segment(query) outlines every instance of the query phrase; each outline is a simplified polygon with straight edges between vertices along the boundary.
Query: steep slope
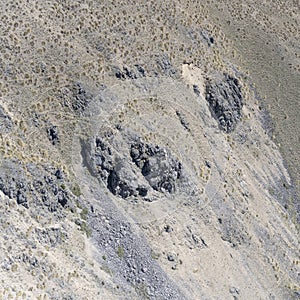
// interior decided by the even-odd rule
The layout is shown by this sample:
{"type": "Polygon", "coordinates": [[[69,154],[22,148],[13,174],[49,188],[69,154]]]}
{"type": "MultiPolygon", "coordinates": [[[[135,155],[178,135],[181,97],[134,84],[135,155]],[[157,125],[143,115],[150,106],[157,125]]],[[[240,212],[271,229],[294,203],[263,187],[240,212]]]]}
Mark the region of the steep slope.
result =
{"type": "MultiPolygon", "coordinates": [[[[255,89],[253,82],[259,81],[242,45],[234,44],[231,32],[232,20],[225,26],[219,18],[221,3],[198,3],[163,1],[134,3],[129,1],[99,3],[95,1],[6,1],[2,2],[1,42],[0,159],[0,299],[297,299],[299,295],[299,239],[297,225],[297,166],[286,169],[293,157],[283,150],[284,159],[272,136],[275,121],[275,131],[285,132],[265,108],[269,100],[263,101],[258,94],[265,93],[263,80],[255,89]]],[[[238,6],[235,12],[241,16],[238,6]]]]}

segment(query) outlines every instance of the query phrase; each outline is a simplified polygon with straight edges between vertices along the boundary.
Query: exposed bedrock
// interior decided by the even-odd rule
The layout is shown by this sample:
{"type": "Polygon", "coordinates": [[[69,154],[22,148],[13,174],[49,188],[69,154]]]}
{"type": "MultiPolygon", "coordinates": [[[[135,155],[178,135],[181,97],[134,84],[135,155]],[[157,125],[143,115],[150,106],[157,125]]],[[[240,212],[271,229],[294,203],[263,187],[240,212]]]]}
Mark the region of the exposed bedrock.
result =
{"type": "Polygon", "coordinates": [[[209,80],[206,85],[206,100],[208,101],[212,115],[218,122],[220,129],[228,133],[232,132],[236,127],[241,118],[243,103],[243,98],[240,85],[238,79],[235,78],[227,74],[224,74],[223,79],[215,81],[209,80]]]}
{"type": "Polygon", "coordinates": [[[126,154],[122,156],[118,153],[106,142],[97,137],[96,142],[95,152],[92,158],[96,169],[96,173],[106,185],[110,192],[125,199],[131,196],[141,196],[145,200],[150,201],[147,197],[149,191],[156,191],[162,193],[167,193],[172,194],[176,192],[178,184],[182,177],[182,166],[178,159],[174,157],[170,151],[157,145],[155,146],[141,142],[132,142],[126,154]]]}

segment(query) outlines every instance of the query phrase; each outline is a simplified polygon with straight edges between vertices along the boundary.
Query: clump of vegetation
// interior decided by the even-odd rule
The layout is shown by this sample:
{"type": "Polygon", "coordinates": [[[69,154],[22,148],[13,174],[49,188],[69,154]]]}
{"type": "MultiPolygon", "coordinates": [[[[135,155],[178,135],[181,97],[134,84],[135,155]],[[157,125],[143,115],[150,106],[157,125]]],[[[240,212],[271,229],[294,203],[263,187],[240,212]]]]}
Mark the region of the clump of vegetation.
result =
{"type": "Polygon", "coordinates": [[[79,185],[77,184],[79,183],[75,183],[73,187],[72,188],[72,193],[76,196],[78,197],[82,195],[82,193],[79,185]]]}
{"type": "Polygon", "coordinates": [[[88,216],[88,209],[87,208],[83,208],[81,212],[80,213],[81,220],[82,219],[86,221],[88,216]]]}
{"type": "Polygon", "coordinates": [[[158,260],[160,256],[160,254],[156,252],[155,253],[152,249],[151,252],[151,258],[154,259],[158,260]]]}
{"type": "Polygon", "coordinates": [[[80,230],[86,233],[86,235],[88,238],[91,237],[92,233],[92,231],[88,226],[86,222],[81,222],[80,226],[80,230]]]}
{"type": "Polygon", "coordinates": [[[123,258],[125,254],[124,248],[122,246],[118,246],[117,250],[117,254],[119,258],[123,258]]]}

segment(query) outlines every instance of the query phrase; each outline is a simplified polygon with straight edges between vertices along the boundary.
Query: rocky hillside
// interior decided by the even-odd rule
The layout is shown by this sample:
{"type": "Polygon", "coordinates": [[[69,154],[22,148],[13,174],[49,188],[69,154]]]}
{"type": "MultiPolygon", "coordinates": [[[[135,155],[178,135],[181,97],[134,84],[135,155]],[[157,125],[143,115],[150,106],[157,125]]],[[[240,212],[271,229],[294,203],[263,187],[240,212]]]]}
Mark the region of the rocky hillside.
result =
{"type": "Polygon", "coordinates": [[[234,2],[226,8],[226,1],[142,1],[138,3],[130,1],[13,1],[1,1],[0,47],[0,299],[267,299],[300,299],[299,273],[299,185],[297,143],[289,151],[290,141],[299,141],[298,129],[291,133],[289,123],[300,124],[293,116],[297,103],[293,97],[298,73],[299,58],[293,35],[299,18],[297,3],[291,2],[287,9],[285,2],[273,5],[283,12],[283,17],[272,27],[268,26],[271,15],[268,5],[245,0],[241,7],[234,2]],[[269,48],[276,44],[285,67],[268,74],[268,79],[256,77],[270,68],[252,67],[255,53],[249,54],[247,42],[258,39],[256,27],[264,31],[269,48]],[[289,124],[285,129],[276,106],[268,106],[274,96],[271,85],[282,80],[287,77],[291,103],[285,107],[285,101],[278,100],[289,124]],[[253,30],[245,31],[243,41],[236,42],[233,29],[249,23],[249,10],[253,11],[253,30]],[[283,33],[288,23],[292,31],[283,33]]]}

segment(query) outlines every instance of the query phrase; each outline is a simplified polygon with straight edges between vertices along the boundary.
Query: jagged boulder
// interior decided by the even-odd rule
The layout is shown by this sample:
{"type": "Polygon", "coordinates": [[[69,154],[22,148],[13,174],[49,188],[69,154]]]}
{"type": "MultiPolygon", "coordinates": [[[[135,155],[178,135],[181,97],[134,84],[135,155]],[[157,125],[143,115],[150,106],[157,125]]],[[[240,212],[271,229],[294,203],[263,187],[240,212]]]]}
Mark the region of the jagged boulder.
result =
{"type": "Polygon", "coordinates": [[[116,154],[112,147],[106,142],[105,142],[100,138],[96,138],[96,145],[95,152],[93,157],[94,165],[96,169],[96,173],[101,180],[105,183],[110,192],[125,199],[131,196],[135,196],[139,195],[147,196],[147,189],[141,181],[130,163],[130,161],[127,157],[121,158],[116,154]]]}
{"type": "Polygon", "coordinates": [[[123,198],[127,198],[131,196],[136,196],[138,193],[139,184],[138,183],[138,179],[136,175],[130,167],[129,163],[124,161],[119,161],[121,162],[116,163],[113,170],[110,172],[107,181],[107,186],[110,191],[115,195],[119,195],[123,198]]]}
{"type": "Polygon", "coordinates": [[[159,147],[146,144],[141,142],[131,145],[131,149],[130,154],[133,161],[140,169],[142,174],[148,182],[153,189],[157,191],[162,192],[174,193],[176,189],[176,182],[180,177],[182,168],[181,164],[177,159],[173,158],[171,154],[165,149],[159,147]]]}
{"type": "Polygon", "coordinates": [[[59,135],[58,127],[53,125],[52,126],[47,129],[47,130],[49,141],[51,141],[53,145],[55,145],[59,143],[60,142],[59,135]]]}
{"type": "Polygon", "coordinates": [[[213,81],[209,80],[206,85],[206,99],[208,102],[213,116],[218,122],[220,128],[224,131],[228,133],[232,132],[241,118],[243,103],[243,97],[241,91],[241,87],[237,79],[225,73],[222,80],[213,81]]]}

